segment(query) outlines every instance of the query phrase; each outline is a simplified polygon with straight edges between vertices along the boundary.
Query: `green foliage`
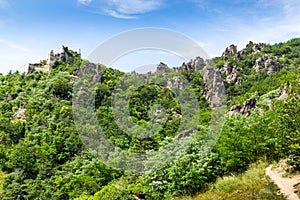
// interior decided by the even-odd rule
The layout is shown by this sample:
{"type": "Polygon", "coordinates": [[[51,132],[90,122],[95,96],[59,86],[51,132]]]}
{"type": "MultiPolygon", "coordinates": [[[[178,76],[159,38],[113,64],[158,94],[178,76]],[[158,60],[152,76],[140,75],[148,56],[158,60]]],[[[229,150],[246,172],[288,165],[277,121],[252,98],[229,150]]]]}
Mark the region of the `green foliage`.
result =
{"type": "MultiPolygon", "coordinates": [[[[239,69],[238,74],[241,84],[227,84],[226,95],[229,106],[241,103],[251,97],[256,99],[258,108],[251,110],[251,115],[247,117],[240,115],[227,116],[220,137],[211,152],[206,156],[202,156],[203,146],[211,120],[212,110],[205,97],[207,89],[203,81],[202,72],[190,71],[183,71],[182,75],[188,80],[199,103],[199,121],[194,120],[183,124],[186,127],[194,125],[198,127],[195,137],[186,154],[161,169],[150,174],[138,175],[118,171],[93,158],[83,145],[74,124],[72,103],[73,87],[78,72],[87,61],[78,58],[73,62],[57,62],[50,73],[35,72],[27,76],[22,75],[17,72],[4,75],[0,74],[0,167],[5,176],[0,181],[4,183],[0,199],[135,199],[134,196],[149,199],[170,199],[184,195],[192,195],[208,189],[210,183],[227,174],[236,174],[244,172],[250,164],[260,159],[276,160],[285,157],[289,158],[289,164],[300,170],[299,104],[300,84],[299,70],[300,58],[300,39],[294,39],[287,42],[267,46],[262,52],[254,53],[251,45],[246,48],[247,55],[242,55],[239,61],[235,60],[234,55],[226,59],[239,69]],[[275,59],[282,65],[282,69],[270,76],[264,71],[257,72],[253,69],[256,59],[265,54],[275,59]],[[280,89],[288,80],[291,86],[286,88],[289,98],[279,101],[280,89]],[[26,120],[17,119],[14,115],[21,108],[25,109],[26,120]]],[[[175,138],[181,122],[182,123],[181,112],[185,108],[176,100],[177,89],[171,90],[167,88],[162,75],[148,74],[147,79],[151,83],[135,87],[137,80],[125,74],[125,79],[120,79],[125,73],[99,65],[101,69],[101,81],[95,86],[95,109],[98,121],[104,133],[111,142],[125,151],[134,152],[147,152],[151,150],[157,150],[175,138]],[[147,127],[152,123],[155,110],[161,110],[156,116],[162,128],[157,131],[152,138],[141,138],[136,135],[129,135],[117,125],[112,107],[114,93],[120,94],[123,88],[128,88],[116,102],[121,103],[128,99],[130,120],[140,127],[147,127]],[[154,78],[160,81],[159,85],[153,83],[154,78]]],[[[231,196],[237,179],[217,184],[213,190],[224,191],[231,196]]],[[[257,186],[267,191],[272,191],[268,197],[275,198],[271,185],[264,180],[264,185],[257,186]]],[[[222,68],[225,61],[221,58],[212,59],[218,68],[222,68]]],[[[76,56],[76,52],[66,49],[71,54],[76,56]]],[[[141,129],[130,129],[134,133],[141,129]]],[[[264,194],[256,196],[262,199],[264,194]]]]}

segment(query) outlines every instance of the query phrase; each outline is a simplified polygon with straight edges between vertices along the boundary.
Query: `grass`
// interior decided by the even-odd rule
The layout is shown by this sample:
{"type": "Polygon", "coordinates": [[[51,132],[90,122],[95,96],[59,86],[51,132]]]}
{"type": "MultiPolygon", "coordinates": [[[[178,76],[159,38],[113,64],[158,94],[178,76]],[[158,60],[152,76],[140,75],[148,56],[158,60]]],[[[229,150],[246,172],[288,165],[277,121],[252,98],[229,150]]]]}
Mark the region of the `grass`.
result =
{"type": "Polygon", "coordinates": [[[4,193],[3,192],[3,188],[1,187],[3,187],[3,183],[5,178],[5,173],[0,170],[0,194],[4,193]]]}
{"type": "Polygon", "coordinates": [[[282,200],[286,199],[282,196],[277,194],[278,189],[276,185],[272,183],[270,179],[265,175],[265,168],[269,165],[265,162],[261,162],[251,166],[248,171],[243,174],[236,176],[231,176],[225,177],[218,179],[215,183],[210,186],[209,190],[204,193],[197,195],[193,197],[183,197],[179,199],[186,200],[282,200]]]}

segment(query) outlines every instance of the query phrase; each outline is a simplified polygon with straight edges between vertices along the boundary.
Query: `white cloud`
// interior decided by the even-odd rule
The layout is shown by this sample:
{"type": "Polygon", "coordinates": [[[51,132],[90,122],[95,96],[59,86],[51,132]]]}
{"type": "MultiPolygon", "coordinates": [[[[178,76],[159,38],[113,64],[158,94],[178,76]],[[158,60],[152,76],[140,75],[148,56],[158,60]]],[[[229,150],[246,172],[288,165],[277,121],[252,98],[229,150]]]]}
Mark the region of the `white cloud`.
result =
{"type": "Polygon", "coordinates": [[[9,4],[8,0],[0,0],[0,9],[4,9],[8,7],[9,5],[9,4]]]}
{"type": "Polygon", "coordinates": [[[92,3],[93,0],[78,0],[76,1],[80,4],[87,5],[91,3],[92,3]]]}
{"type": "Polygon", "coordinates": [[[120,13],[125,14],[140,14],[152,11],[160,8],[160,5],[161,7],[163,3],[162,0],[126,0],[128,1],[122,0],[109,0],[108,3],[110,6],[120,13]]]}
{"type": "Polygon", "coordinates": [[[29,49],[22,46],[14,42],[3,39],[0,39],[0,43],[1,43],[7,47],[13,49],[18,50],[24,52],[30,52],[30,51],[29,49]]]}
{"type": "Polygon", "coordinates": [[[138,17],[138,15],[153,11],[161,8],[166,0],[77,0],[77,3],[83,5],[88,5],[97,10],[96,13],[99,13],[108,15],[116,18],[127,19],[134,19],[138,17]]]}
{"type": "Polygon", "coordinates": [[[105,13],[113,17],[123,19],[134,19],[137,17],[135,16],[129,15],[118,13],[117,11],[113,10],[104,10],[105,13]]]}

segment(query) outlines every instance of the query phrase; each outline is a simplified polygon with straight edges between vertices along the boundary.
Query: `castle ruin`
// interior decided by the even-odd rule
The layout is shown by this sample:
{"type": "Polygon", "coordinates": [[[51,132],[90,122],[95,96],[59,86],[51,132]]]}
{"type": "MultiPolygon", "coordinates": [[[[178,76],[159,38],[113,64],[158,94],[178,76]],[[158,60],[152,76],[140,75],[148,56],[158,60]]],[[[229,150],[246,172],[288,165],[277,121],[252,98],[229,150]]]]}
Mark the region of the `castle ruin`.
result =
{"type": "Polygon", "coordinates": [[[27,64],[21,68],[21,74],[26,75],[28,75],[34,72],[35,71],[40,71],[44,73],[49,73],[53,68],[56,62],[74,62],[76,58],[81,58],[81,52],[80,48],[75,57],[73,54],[72,55],[68,49],[69,48],[62,45],[57,54],[56,53],[55,55],[53,50],[50,51],[45,65],[43,61],[42,61],[39,63],[32,64],[30,63],[27,64]]]}

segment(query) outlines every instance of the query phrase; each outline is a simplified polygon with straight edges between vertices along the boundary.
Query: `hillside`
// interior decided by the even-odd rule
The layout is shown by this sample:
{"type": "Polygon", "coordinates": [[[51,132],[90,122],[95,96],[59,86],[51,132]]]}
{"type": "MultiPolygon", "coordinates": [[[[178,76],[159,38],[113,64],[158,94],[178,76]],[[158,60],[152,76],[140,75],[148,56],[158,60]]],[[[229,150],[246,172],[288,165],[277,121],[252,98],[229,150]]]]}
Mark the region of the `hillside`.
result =
{"type": "MultiPolygon", "coordinates": [[[[233,45],[227,48],[221,56],[208,61],[199,57],[176,68],[171,68],[160,62],[155,73],[141,74],[127,74],[100,64],[94,64],[81,58],[81,54],[64,47],[57,53],[51,51],[47,60],[43,60],[39,63],[26,65],[21,72],[12,72],[6,75],[0,74],[0,166],[3,185],[0,195],[2,200],[24,199],[167,199],[198,194],[209,189],[209,185],[224,176],[246,172],[251,163],[264,159],[270,162],[286,158],[294,171],[300,171],[300,165],[300,39],[292,39],[286,42],[272,45],[250,42],[241,52],[233,45]],[[191,144],[179,158],[170,157],[170,163],[155,170],[151,170],[152,163],[148,162],[143,166],[134,166],[139,169],[150,169],[151,173],[135,173],[131,171],[123,171],[121,166],[132,166],[136,164],[128,160],[127,153],[144,153],[148,156],[174,141],[183,141],[191,138],[191,144]],[[101,160],[94,157],[99,152],[90,152],[82,133],[98,131],[96,125],[100,125],[109,142],[125,152],[124,157],[112,155],[112,159],[106,157],[101,160]],[[214,108],[225,104],[226,113],[220,135],[212,149],[203,157],[202,143],[210,142],[205,135],[209,132],[211,120],[214,119],[214,108]],[[90,98],[82,98],[88,94],[94,94],[93,108],[88,107],[90,98]],[[127,124],[128,120],[134,124],[128,128],[130,135],[119,124],[127,124]],[[85,117],[95,116],[98,124],[84,121],[85,117]],[[80,82],[79,77],[83,73],[88,74],[89,81],[80,82]],[[225,88],[224,99],[217,99],[223,92],[218,88],[225,88]],[[182,93],[185,98],[181,101],[176,95],[182,93]],[[168,82],[163,81],[166,76],[174,77],[168,82]],[[192,93],[185,93],[184,89],[187,85],[192,93]],[[151,127],[151,133],[143,131],[145,127],[151,127]],[[86,82],[94,87],[90,88],[83,87],[86,82]],[[130,117],[122,116],[123,111],[129,113],[130,117]],[[126,104],[129,110],[121,107],[126,104]],[[89,108],[95,113],[91,116],[89,108]],[[199,110],[194,110],[195,103],[199,110]],[[119,119],[115,119],[117,111],[119,119]],[[191,113],[192,118],[186,118],[191,113]],[[146,82],[137,82],[141,79],[146,82]]],[[[167,159],[164,154],[152,157],[156,163],[167,159]]]]}

